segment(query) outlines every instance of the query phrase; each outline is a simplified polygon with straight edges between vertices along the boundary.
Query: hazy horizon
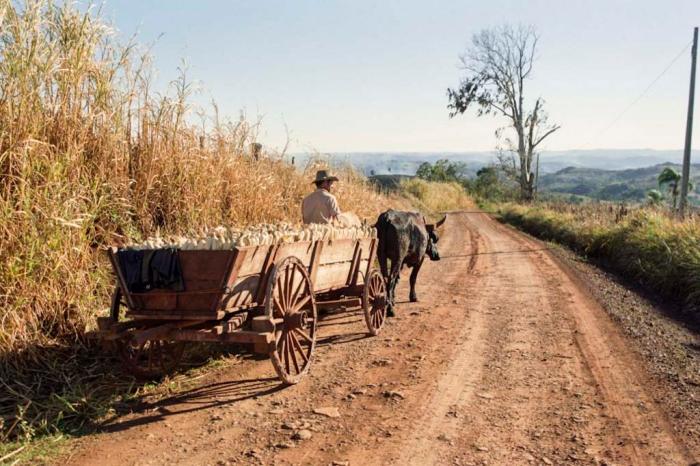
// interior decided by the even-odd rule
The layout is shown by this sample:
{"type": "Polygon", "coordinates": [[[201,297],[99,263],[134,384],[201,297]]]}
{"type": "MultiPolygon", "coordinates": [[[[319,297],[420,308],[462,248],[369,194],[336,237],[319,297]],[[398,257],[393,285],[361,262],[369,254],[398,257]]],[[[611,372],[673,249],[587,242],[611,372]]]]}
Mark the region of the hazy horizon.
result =
{"type": "MultiPolygon", "coordinates": [[[[388,149],[377,150],[369,149],[367,150],[342,150],[321,152],[313,150],[309,151],[286,151],[290,154],[309,153],[316,152],[322,154],[345,153],[392,153],[415,154],[438,153],[474,153],[497,152],[496,149],[474,150],[467,149],[459,150],[447,150],[431,149],[415,151],[409,150],[394,150],[388,149]]],[[[679,152],[682,154],[684,150],[683,148],[676,149],[672,148],[646,148],[639,147],[635,148],[589,148],[583,149],[577,148],[549,149],[541,151],[541,153],[562,152],[632,152],[636,151],[655,152],[679,152]]],[[[695,144],[690,154],[700,153],[700,148],[695,148],[695,144]]]]}
{"type": "MultiPolygon", "coordinates": [[[[287,153],[286,158],[291,161],[293,156],[299,167],[304,167],[308,161],[316,156],[326,157],[334,164],[350,164],[367,175],[375,174],[380,175],[387,174],[414,175],[421,163],[425,162],[434,163],[441,159],[463,163],[468,176],[475,176],[479,168],[497,163],[495,151],[429,151],[421,152],[399,151],[377,151],[357,152],[343,151],[325,153],[305,152],[287,153]]],[[[682,164],[683,150],[661,150],[621,149],[619,150],[590,150],[548,151],[541,154],[539,165],[541,173],[554,173],[567,167],[588,168],[613,171],[646,168],[668,163],[682,164]]],[[[700,165],[700,150],[693,150],[691,161],[695,167],[700,165]]]]}

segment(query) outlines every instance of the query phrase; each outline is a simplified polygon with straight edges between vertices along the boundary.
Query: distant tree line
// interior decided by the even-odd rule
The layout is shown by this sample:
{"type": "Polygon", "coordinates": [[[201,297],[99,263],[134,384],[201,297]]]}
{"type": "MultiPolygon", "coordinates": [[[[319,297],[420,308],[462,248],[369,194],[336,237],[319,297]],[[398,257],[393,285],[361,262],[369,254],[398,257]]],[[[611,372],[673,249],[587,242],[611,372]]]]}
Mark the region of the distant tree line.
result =
{"type": "Polygon", "coordinates": [[[469,178],[466,164],[462,162],[453,162],[446,159],[440,159],[433,164],[424,161],[417,170],[416,176],[427,181],[438,182],[453,182],[458,183],[471,194],[478,197],[488,199],[515,198],[518,194],[517,186],[505,176],[499,166],[486,166],[479,169],[475,178],[469,178]]]}
{"type": "Polygon", "coordinates": [[[442,182],[455,182],[462,183],[466,181],[466,165],[462,162],[452,162],[446,159],[442,159],[432,164],[429,162],[423,162],[416,171],[416,176],[427,181],[442,182]]]}

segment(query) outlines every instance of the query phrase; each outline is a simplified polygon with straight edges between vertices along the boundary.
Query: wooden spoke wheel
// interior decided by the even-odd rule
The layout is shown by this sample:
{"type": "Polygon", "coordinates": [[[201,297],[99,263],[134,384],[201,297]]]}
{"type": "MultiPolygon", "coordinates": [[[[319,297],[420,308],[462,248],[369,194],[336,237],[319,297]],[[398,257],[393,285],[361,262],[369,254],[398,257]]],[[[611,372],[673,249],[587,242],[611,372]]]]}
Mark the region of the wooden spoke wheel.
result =
{"type": "Polygon", "coordinates": [[[135,338],[125,338],[118,341],[118,346],[119,354],[125,369],[137,378],[149,379],[156,378],[174,371],[181,359],[185,348],[184,342],[173,342],[165,340],[148,340],[140,344],[136,343],[135,338]]]}
{"type": "Polygon", "coordinates": [[[271,361],[280,379],[287,384],[297,384],[309,370],[316,341],[317,312],[312,284],[305,266],[298,258],[291,256],[283,259],[275,265],[270,275],[266,292],[265,307],[266,315],[275,322],[274,347],[270,352],[271,361]]]}
{"type": "MultiPolygon", "coordinates": [[[[172,372],[178,365],[183,355],[185,347],[185,342],[173,342],[165,340],[150,340],[140,345],[136,343],[131,335],[114,341],[117,355],[121,360],[125,370],[136,377],[147,379],[156,378],[172,372]]],[[[110,317],[115,323],[119,322],[120,317],[127,308],[127,304],[118,285],[113,293],[110,310],[110,317]]]]}
{"type": "Polygon", "coordinates": [[[386,320],[387,298],[387,293],[384,278],[378,270],[372,269],[366,278],[362,300],[362,304],[367,326],[371,335],[378,335],[386,320]]]}

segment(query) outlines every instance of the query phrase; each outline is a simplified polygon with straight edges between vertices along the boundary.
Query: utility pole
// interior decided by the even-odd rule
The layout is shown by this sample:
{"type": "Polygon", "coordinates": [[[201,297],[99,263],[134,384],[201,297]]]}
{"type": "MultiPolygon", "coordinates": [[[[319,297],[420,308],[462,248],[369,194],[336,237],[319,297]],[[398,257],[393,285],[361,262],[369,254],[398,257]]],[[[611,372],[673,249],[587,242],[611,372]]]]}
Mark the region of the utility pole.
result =
{"type": "Polygon", "coordinates": [[[539,171],[540,153],[539,152],[535,155],[537,156],[536,162],[535,181],[534,193],[534,197],[536,200],[538,193],[539,173],[539,171]]]}
{"type": "Polygon", "coordinates": [[[690,85],[685,142],[681,186],[681,194],[679,208],[679,214],[680,218],[684,218],[686,212],[689,178],[691,151],[692,132],[693,126],[694,94],[698,44],[698,27],[694,27],[693,44],[691,55],[691,68],[690,85]]]}

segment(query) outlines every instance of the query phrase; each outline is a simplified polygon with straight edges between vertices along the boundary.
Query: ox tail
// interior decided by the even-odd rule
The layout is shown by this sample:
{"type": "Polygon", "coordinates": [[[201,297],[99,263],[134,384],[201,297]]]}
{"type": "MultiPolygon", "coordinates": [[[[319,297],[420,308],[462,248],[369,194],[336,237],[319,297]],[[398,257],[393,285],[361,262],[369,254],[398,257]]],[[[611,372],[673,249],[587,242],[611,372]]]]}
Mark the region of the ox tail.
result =
{"type": "Polygon", "coordinates": [[[388,214],[385,212],[380,215],[375,225],[377,232],[378,241],[377,252],[377,257],[381,273],[385,280],[388,280],[389,274],[387,256],[387,237],[388,231],[392,226],[388,218],[388,214]]]}

